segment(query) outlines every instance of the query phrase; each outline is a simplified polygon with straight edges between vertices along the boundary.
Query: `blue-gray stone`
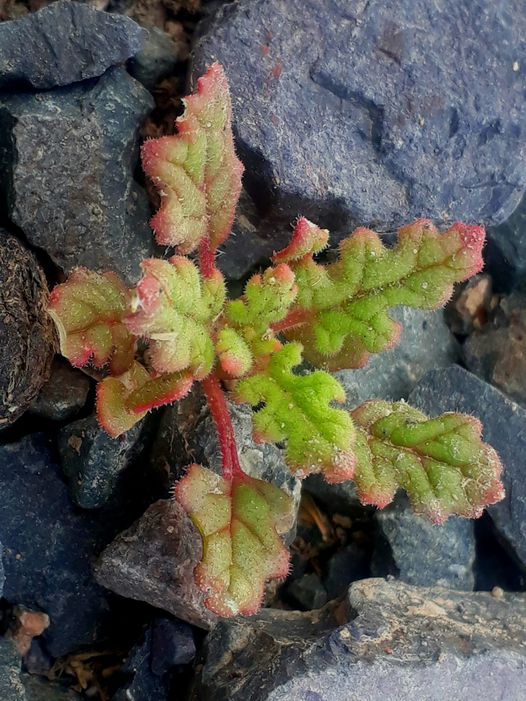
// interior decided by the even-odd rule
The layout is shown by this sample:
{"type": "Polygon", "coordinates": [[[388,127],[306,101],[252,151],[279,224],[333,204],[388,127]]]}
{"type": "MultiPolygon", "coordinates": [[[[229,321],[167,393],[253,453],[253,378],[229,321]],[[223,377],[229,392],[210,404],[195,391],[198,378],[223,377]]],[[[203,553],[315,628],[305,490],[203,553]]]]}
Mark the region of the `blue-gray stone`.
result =
{"type": "Polygon", "coordinates": [[[142,438],[144,434],[144,420],[139,422],[129,430],[117,438],[110,437],[99,425],[94,415],[68,424],[60,431],[58,437],[58,446],[62,469],[69,483],[71,498],[79,506],[85,509],[98,509],[108,502],[117,488],[119,477],[137,458],[143,447],[142,438]]]}
{"type": "Polygon", "coordinates": [[[67,87],[39,93],[0,93],[0,183],[7,200],[7,212],[11,220],[21,228],[30,243],[45,250],[54,262],[68,272],[77,265],[100,271],[112,270],[134,283],[140,275],[139,262],[154,251],[152,235],[148,222],[150,211],[145,191],[133,180],[133,172],[137,163],[139,127],[154,104],[150,93],[122,68],[111,68],[102,77],[67,87]]]}
{"type": "Polygon", "coordinates": [[[305,701],[417,701],[442,701],[446,699],[523,701],[526,682],[526,646],[524,642],[524,626],[526,622],[526,598],[524,594],[505,595],[499,599],[486,592],[458,592],[439,587],[427,588],[378,579],[368,579],[352,584],[347,597],[347,622],[343,626],[344,607],[304,613],[267,609],[250,618],[220,622],[209,635],[204,646],[204,664],[200,671],[193,698],[208,701],[287,701],[294,699],[305,701]]]}
{"type": "Polygon", "coordinates": [[[5,573],[4,597],[12,604],[18,604],[47,613],[50,618],[50,625],[43,636],[50,653],[55,656],[66,654],[78,646],[91,643],[101,630],[109,609],[107,595],[95,582],[91,572],[92,562],[118,528],[113,521],[113,513],[95,517],[90,514],[82,513],[71,503],[49,440],[41,434],[34,434],[14,443],[0,446],[0,491],[2,495],[2,508],[0,512],[0,533],[3,544],[3,558],[5,573]]]}
{"type": "Polygon", "coordinates": [[[143,44],[145,31],[129,18],[96,10],[87,4],[60,0],[36,12],[16,20],[0,23],[0,89],[23,86],[44,89],[67,85],[79,81],[100,76],[110,67],[121,63],[138,52],[143,44]]]}
{"type": "Polygon", "coordinates": [[[491,0],[403,0],[393,3],[388,0],[330,0],[242,0],[221,6],[212,21],[207,23],[193,50],[192,77],[194,81],[215,59],[223,64],[231,84],[235,132],[239,153],[247,168],[243,182],[269,224],[240,242],[239,237],[228,246],[229,255],[236,256],[236,246],[252,253],[253,261],[284,244],[290,233],[289,223],[300,213],[332,230],[337,239],[357,225],[377,226],[385,232],[422,215],[443,224],[458,219],[471,222],[498,223],[506,219],[516,207],[526,187],[526,117],[524,88],[526,16],[522,0],[495,3],[491,0]]]}
{"type": "MultiPolygon", "coordinates": [[[[469,520],[451,517],[443,524],[438,526],[415,514],[410,507],[406,498],[400,495],[393,504],[375,514],[381,536],[385,539],[395,570],[396,576],[406,583],[423,586],[442,586],[460,590],[473,590],[475,582],[473,567],[475,559],[475,538],[473,522],[469,520]]],[[[378,556],[373,558],[373,575],[382,576],[390,573],[386,559],[378,556]]],[[[385,551],[381,548],[383,556],[385,551]]]]}

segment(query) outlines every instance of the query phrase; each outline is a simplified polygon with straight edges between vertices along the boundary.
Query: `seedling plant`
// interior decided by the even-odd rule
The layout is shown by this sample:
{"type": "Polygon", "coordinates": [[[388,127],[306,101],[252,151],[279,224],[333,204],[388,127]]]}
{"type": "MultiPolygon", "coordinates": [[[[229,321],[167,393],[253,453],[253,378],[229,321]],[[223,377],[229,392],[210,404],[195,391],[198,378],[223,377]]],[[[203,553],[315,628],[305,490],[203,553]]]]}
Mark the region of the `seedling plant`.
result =
{"type": "Polygon", "coordinates": [[[455,285],[481,270],[484,229],[459,223],[440,234],[430,221],[420,220],[399,230],[396,247],[387,250],[375,232],[361,227],[341,243],[336,261],[324,265],[317,260],[328,244],[329,232],[302,217],[296,222],[289,246],[273,255],[271,267],[249,279],[241,299],[227,300],[224,278],[216,265],[217,250],[230,234],[244,170],[235,152],[231,126],[231,107],[227,79],[221,66],[215,63],[198,82],[196,92],[185,99],[185,112],[177,121],[177,134],[146,141],[142,148],[142,168],[161,193],[161,206],[151,222],[158,244],[175,248],[178,253],[167,260],[155,258],[142,261],[142,279],[131,290],[113,273],[76,269],[52,291],[49,310],[58,329],[62,354],[76,367],[94,366],[106,374],[97,386],[97,413],[100,424],[114,438],[124,433],[152,409],[179,400],[199,381],[217,429],[222,460],[222,475],[194,463],[175,487],[175,496],[202,535],[203,556],[194,573],[197,584],[206,594],[206,606],[220,616],[255,613],[261,604],[265,581],[286,577],[290,559],[281,539],[293,520],[290,497],[275,486],[245,474],[241,469],[227,399],[253,406],[253,440],[282,445],[288,467],[299,479],[318,472],[330,483],[354,480],[361,503],[384,508],[400,488],[406,491],[416,512],[439,524],[451,515],[478,518],[485,506],[502,499],[501,465],[494,450],[482,442],[479,420],[453,412],[431,419],[403,402],[369,401],[350,412],[339,407],[346,395],[330,370],[363,367],[371,356],[395,346],[402,329],[388,314],[397,305],[436,310],[448,300],[455,285]],[[313,372],[297,371],[306,360],[313,372]]]}

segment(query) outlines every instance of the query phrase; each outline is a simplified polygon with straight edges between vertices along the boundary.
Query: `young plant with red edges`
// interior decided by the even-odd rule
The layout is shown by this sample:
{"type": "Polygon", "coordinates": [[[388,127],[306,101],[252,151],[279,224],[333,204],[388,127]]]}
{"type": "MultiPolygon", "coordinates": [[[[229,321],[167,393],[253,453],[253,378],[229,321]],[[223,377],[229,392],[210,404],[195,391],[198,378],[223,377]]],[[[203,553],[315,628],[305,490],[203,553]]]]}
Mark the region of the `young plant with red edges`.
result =
{"type": "Polygon", "coordinates": [[[143,277],[131,291],[113,273],[76,270],[51,295],[50,311],[59,331],[62,352],[77,368],[90,364],[107,372],[97,389],[97,415],[102,426],[114,437],[129,429],[151,409],[181,399],[196,381],[201,382],[217,430],[223,465],[221,477],[202,466],[192,464],[174,492],[203,538],[203,558],[195,573],[197,585],[206,592],[206,605],[220,616],[255,613],[260,605],[266,580],[286,577],[289,557],[281,538],[294,521],[289,497],[278,488],[242,473],[226,397],[253,405],[254,440],[282,444],[288,466],[297,477],[320,472],[331,484],[354,479],[361,502],[383,508],[401,487],[408,493],[415,510],[439,524],[451,515],[477,518],[485,506],[502,499],[501,466],[495,451],[481,441],[481,426],[475,418],[453,413],[430,419],[404,403],[368,402],[349,413],[337,405],[345,401],[344,389],[327,370],[362,367],[371,355],[395,346],[402,330],[390,317],[390,308],[400,305],[436,310],[449,299],[454,285],[482,269],[483,228],[456,224],[440,234],[430,221],[420,220],[400,230],[396,247],[387,250],[376,233],[361,227],[340,244],[338,260],[324,266],[315,258],[328,245],[329,233],[303,218],[298,219],[289,246],[274,255],[271,267],[250,279],[241,298],[227,301],[224,280],[215,263],[217,249],[230,233],[244,170],[234,151],[228,83],[221,66],[215,63],[198,82],[196,93],[187,98],[175,135],[145,142],[141,153],[144,170],[160,191],[161,206],[151,223],[159,244],[175,246],[178,254],[168,260],[150,259],[142,262],[143,277]],[[296,371],[305,358],[318,369],[309,373],[296,371]]]}

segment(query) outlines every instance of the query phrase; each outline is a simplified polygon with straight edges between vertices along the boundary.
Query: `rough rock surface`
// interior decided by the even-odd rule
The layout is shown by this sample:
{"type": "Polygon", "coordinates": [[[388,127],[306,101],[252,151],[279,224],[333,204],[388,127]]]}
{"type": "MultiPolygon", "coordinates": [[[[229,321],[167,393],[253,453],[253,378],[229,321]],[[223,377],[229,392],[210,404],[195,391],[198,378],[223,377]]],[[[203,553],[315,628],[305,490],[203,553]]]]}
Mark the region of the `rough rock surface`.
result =
{"type": "Polygon", "coordinates": [[[153,239],[148,224],[150,210],[145,193],[132,178],[137,159],[137,140],[139,127],[153,104],[150,94],[122,68],[111,68],[101,78],[46,92],[31,94],[0,94],[0,181],[6,193],[8,213],[12,221],[22,229],[30,243],[44,249],[56,264],[67,272],[79,265],[98,270],[113,270],[129,281],[136,281],[140,275],[139,262],[153,252],[153,239]]]}
{"type": "Polygon", "coordinates": [[[395,568],[394,573],[388,570],[385,550],[380,547],[379,557],[373,558],[373,574],[379,576],[395,573],[401,580],[410,584],[425,586],[442,586],[460,590],[473,590],[475,582],[473,568],[475,557],[475,539],[473,521],[451,517],[444,525],[436,526],[415,514],[410,507],[407,499],[399,496],[393,504],[375,514],[379,529],[387,545],[395,568]]]}
{"type": "Polygon", "coordinates": [[[192,624],[205,628],[209,627],[217,618],[203,606],[204,597],[193,580],[193,571],[203,555],[200,535],[182,508],[173,500],[160,500],[148,508],[141,518],[126,531],[120,534],[103,552],[95,570],[97,582],[121,596],[146,602],[192,624]]]}
{"type": "Polygon", "coordinates": [[[0,638],[0,698],[4,701],[27,701],[23,684],[20,677],[21,665],[21,659],[19,654],[10,639],[6,638],[0,638]]]}
{"type": "Polygon", "coordinates": [[[154,27],[146,30],[147,32],[143,48],[129,63],[129,72],[151,92],[160,80],[174,74],[179,58],[176,45],[164,31],[154,27]]]}
{"type": "Polygon", "coordinates": [[[457,411],[473,415],[480,419],[484,427],[483,438],[496,449],[504,466],[503,481],[506,491],[505,499],[487,509],[499,533],[520,561],[526,567],[526,482],[524,478],[524,464],[522,458],[526,453],[526,412],[496,389],[460,367],[453,365],[449,368],[431,371],[417,385],[408,398],[409,403],[430,416],[435,416],[447,411],[457,411]]]}
{"type": "MultiPolygon", "coordinates": [[[[193,80],[215,59],[224,65],[231,84],[238,150],[248,170],[243,181],[264,215],[271,211],[276,230],[269,243],[280,245],[288,238],[288,222],[301,213],[340,234],[347,233],[356,225],[376,225],[384,231],[423,215],[442,223],[456,219],[489,223],[504,221],[518,204],[526,185],[524,90],[525,50],[520,38],[526,30],[526,18],[520,0],[506,2],[440,0],[431,4],[426,0],[359,0],[350,6],[347,0],[320,3],[316,0],[255,0],[222,5],[193,49],[193,80]]],[[[245,243],[257,253],[257,237],[245,243]]]]}
{"type": "Polygon", "coordinates": [[[138,52],[142,47],[145,31],[127,17],[98,11],[86,4],[60,0],[37,12],[17,20],[0,23],[0,88],[12,87],[13,84],[42,89],[66,85],[79,81],[100,76],[111,66],[121,63],[138,52]]]}
{"type": "Polygon", "coordinates": [[[25,688],[26,698],[27,701],[82,701],[82,697],[70,688],[68,688],[57,683],[52,683],[39,677],[31,675],[23,674],[22,679],[25,688]]]}
{"type": "Polygon", "coordinates": [[[16,420],[26,409],[39,392],[49,374],[54,351],[54,334],[52,322],[46,312],[48,298],[47,283],[43,272],[33,255],[16,239],[0,228],[0,337],[2,341],[0,351],[0,428],[16,420]]]}
{"type": "MultiPolygon", "coordinates": [[[[523,701],[526,681],[526,647],[523,631],[526,620],[526,601],[524,595],[506,595],[498,600],[487,593],[462,593],[440,588],[419,588],[398,582],[370,579],[353,584],[348,593],[346,624],[337,628],[328,611],[305,613],[265,610],[253,618],[221,622],[206,639],[206,659],[193,698],[200,701],[284,701],[289,698],[310,701],[386,701],[462,699],[468,701],[504,698],[508,701],[523,701]]],[[[344,609],[335,610],[341,624],[344,609]]]]}
{"type": "Polygon", "coordinates": [[[499,389],[521,405],[526,407],[526,294],[514,293],[508,297],[504,297],[495,311],[490,322],[470,335],[463,347],[464,360],[467,368],[499,389]]]}
{"type": "Polygon", "coordinates": [[[62,470],[68,480],[72,499],[79,506],[85,509],[98,509],[108,502],[116,488],[119,477],[137,457],[143,447],[141,441],[145,425],[144,420],[138,423],[118,438],[111,438],[99,425],[94,415],[69,424],[60,431],[58,437],[58,447],[61,459],[62,470]]]}
{"type": "Polygon", "coordinates": [[[131,680],[113,696],[113,701],[166,701],[169,693],[169,680],[154,674],[151,668],[151,654],[152,632],[149,628],[142,639],[131,651],[123,666],[123,672],[131,676],[131,680]]]}
{"type": "Polygon", "coordinates": [[[53,362],[49,379],[43,387],[39,394],[30,406],[31,413],[54,421],[63,421],[73,418],[85,405],[90,387],[89,378],[81,371],[74,368],[63,359],[56,357],[53,362]]]}
{"type": "Polygon", "coordinates": [[[60,656],[83,644],[89,644],[101,629],[108,610],[107,596],[94,580],[91,571],[92,563],[107,542],[122,525],[113,512],[93,516],[78,511],[71,502],[49,441],[42,434],[33,434],[18,442],[0,447],[0,491],[2,495],[2,508],[0,512],[0,530],[4,547],[3,556],[6,578],[3,595],[11,604],[18,604],[47,613],[52,623],[43,636],[51,655],[60,656]]]}
{"type": "MultiPolygon", "coordinates": [[[[194,461],[220,474],[221,470],[221,458],[216,429],[200,391],[194,391],[186,398],[167,409],[163,417],[155,443],[152,457],[155,469],[170,474],[173,481],[182,476],[186,467],[194,461]]],[[[293,499],[295,514],[299,506],[301,491],[301,481],[292,476],[285,463],[282,451],[273,444],[255,444],[252,438],[251,409],[247,406],[229,404],[241,468],[250,476],[267,481],[284,490],[293,499]]],[[[287,538],[288,542],[293,541],[295,529],[293,527],[287,538]]]]}

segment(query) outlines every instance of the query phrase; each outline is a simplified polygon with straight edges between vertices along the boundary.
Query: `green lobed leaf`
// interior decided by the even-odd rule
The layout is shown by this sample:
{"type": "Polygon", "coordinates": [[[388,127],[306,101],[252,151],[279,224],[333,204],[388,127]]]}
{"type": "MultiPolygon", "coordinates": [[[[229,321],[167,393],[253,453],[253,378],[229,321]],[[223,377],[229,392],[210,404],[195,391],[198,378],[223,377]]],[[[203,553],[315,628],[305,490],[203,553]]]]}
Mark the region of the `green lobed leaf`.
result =
{"type": "Polygon", "coordinates": [[[220,616],[229,617],[239,614],[251,615],[259,609],[263,595],[264,584],[267,580],[284,578],[288,573],[288,553],[279,536],[289,530],[294,519],[291,499],[280,489],[263,481],[237,473],[231,482],[196,464],[190,466],[185,476],[176,486],[176,498],[186,511],[198,529],[203,539],[203,557],[194,574],[198,586],[207,593],[206,606],[220,616]]]}
{"type": "Polygon", "coordinates": [[[172,373],[189,369],[196,379],[202,379],[210,372],[215,358],[215,349],[211,334],[211,326],[222,309],[225,297],[224,280],[217,270],[212,277],[202,280],[196,267],[188,258],[174,255],[169,261],[149,259],[140,264],[145,274],[137,287],[137,311],[126,318],[126,325],[133,334],[150,339],[148,356],[152,366],[157,373],[172,373]]]}
{"type": "Polygon", "coordinates": [[[108,434],[115,438],[128,430],[143,417],[150,409],[167,404],[182,398],[188,393],[192,385],[193,379],[190,373],[171,373],[152,378],[144,366],[135,361],[128,371],[117,377],[106,377],[97,386],[97,416],[99,423],[108,434]]]}
{"type": "Polygon", "coordinates": [[[311,473],[322,473],[328,482],[337,483],[353,478],[355,460],[352,448],[354,433],[352,421],[348,412],[333,407],[331,402],[343,402],[345,398],[344,390],[334,377],[322,371],[313,372],[307,375],[297,375],[292,372],[293,368],[301,363],[302,346],[296,342],[284,346],[270,357],[266,366],[261,368],[254,375],[236,382],[234,391],[237,399],[256,406],[263,403],[263,407],[255,410],[253,420],[255,440],[267,442],[286,442],[286,463],[297,476],[303,477],[311,473]]]}
{"type": "Polygon", "coordinates": [[[502,467],[496,452],[481,440],[481,423],[473,417],[450,412],[431,419],[403,402],[369,401],[351,412],[356,428],[355,452],[357,460],[355,480],[361,502],[382,507],[391,502],[398,488],[404,489],[408,494],[415,510],[438,524],[452,515],[474,518],[480,516],[485,506],[501,500],[505,494],[500,479],[502,467]]]}
{"type": "Polygon", "coordinates": [[[271,328],[273,324],[285,318],[295,298],[297,290],[293,273],[288,265],[282,264],[265,270],[262,275],[256,273],[247,283],[243,297],[227,303],[223,322],[224,326],[219,332],[216,347],[222,368],[231,377],[241,377],[247,374],[256,362],[260,362],[268,355],[280,349],[281,345],[277,340],[271,328]]]}
{"type": "Polygon", "coordinates": [[[144,170],[158,188],[162,198],[160,209],[150,222],[160,245],[178,246],[180,252],[186,254],[194,250],[203,239],[208,239],[213,251],[225,240],[230,232],[241,187],[242,165],[235,155],[231,126],[231,106],[228,83],[222,67],[216,63],[210,67],[205,75],[198,80],[196,93],[184,99],[185,112],[176,122],[178,134],[146,141],[142,148],[142,162],[144,170]]]}
{"type": "Polygon", "coordinates": [[[110,373],[119,375],[129,368],[133,362],[135,350],[135,340],[123,323],[123,319],[130,310],[131,293],[115,274],[110,272],[101,274],[82,268],[76,268],[69,276],[66,282],[56,286],[51,293],[48,311],[55,323],[59,334],[61,353],[76,367],[82,367],[91,362],[96,367],[101,367],[109,363],[110,373]]]}
{"type": "Polygon", "coordinates": [[[315,365],[333,369],[363,366],[371,353],[378,353],[396,344],[401,331],[400,326],[389,318],[389,308],[399,305],[430,309],[442,306],[451,295],[453,284],[466,279],[482,268],[481,253],[485,235],[481,227],[455,224],[442,235],[429,221],[421,220],[399,230],[397,247],[389,249],[382,244],[377,234],[367,229],[358,229],[340,245],[339,260],[325,267],[315,262],[312,255],[321,249],[326,233],[306,220],[299,220],[297,227],[303,228],[299,235],[295,230],[291,246],[275,256],[275,260],[286,260],[295,272],[298,291],[295,310],[304,313],[300,324],[285,331],[286,337],[304,343],[305,357],[315,365]]]}

